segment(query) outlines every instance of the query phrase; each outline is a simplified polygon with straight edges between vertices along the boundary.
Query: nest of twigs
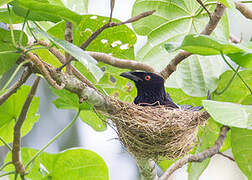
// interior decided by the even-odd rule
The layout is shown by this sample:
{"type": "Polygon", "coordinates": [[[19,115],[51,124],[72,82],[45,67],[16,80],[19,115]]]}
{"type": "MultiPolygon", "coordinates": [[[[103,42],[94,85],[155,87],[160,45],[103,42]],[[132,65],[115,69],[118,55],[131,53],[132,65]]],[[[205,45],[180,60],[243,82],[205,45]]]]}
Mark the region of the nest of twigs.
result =
{"type": "Polygon", "coordinates": [[[109,99],[109,100],[113,110],[107,114],[111,120],[115,123],[120,137],[120,139],[127,148],[135,157],[157,159],[159,155],[172,159],[177,158],[185,154],[193,148],[197,136],[198,126],[204,124],[209,116],[207,112],[197,111],[193,112],[180,109],[174,109],[161,106],[140,106],[128,103],[125,103],[115,99],[109,99]]]}

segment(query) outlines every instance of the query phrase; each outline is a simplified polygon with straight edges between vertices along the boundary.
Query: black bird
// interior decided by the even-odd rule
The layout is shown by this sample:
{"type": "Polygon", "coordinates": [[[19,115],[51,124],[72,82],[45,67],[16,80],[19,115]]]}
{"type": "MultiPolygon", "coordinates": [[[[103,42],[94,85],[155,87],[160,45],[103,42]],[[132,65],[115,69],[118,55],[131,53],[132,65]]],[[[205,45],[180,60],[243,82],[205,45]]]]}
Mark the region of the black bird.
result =
{"type": "Polygon", "coordinates": [[[169,94],[165,92],[164,81],[164,79],[160,76],[154,73],[146,72],[125,72],[120,74],[120,76],[127,78],[133,81],[134,82],[137,89],[137,95],[134,100],[134,103],[138,105],[145,106],[165,105],[165,106],[173,108],[179,108],[193,111],[197,111],[203,108],[202,106],[196,107],[194,107],[190,105],[178,105],[172,101],[172,100],[169,94]]]}

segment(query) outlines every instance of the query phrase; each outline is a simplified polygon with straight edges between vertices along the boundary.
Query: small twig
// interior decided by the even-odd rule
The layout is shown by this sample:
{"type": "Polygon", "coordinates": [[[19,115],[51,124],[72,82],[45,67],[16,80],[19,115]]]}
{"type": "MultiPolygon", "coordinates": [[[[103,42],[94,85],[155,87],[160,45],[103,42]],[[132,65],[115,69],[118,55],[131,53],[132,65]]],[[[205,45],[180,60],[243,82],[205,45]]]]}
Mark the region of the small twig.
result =
{"type": "Polygon", "coordinates": [[[235,5],[236,9],[240,11],[242,15],[248,19],[252,19],[252,10],[247,7],[247,6],[242,3],[238,2],[235,2],[235,5]]]}
{"type": "Polygon", "coordinates": [[[112,21],[112,17],[115,4],[115,0],[110,0],[110,10],[111,8],[110,14],[109,23],[113,22],[112,21]]]}
{"type": "MultiPolygon", "coordinates": [[[[212,14],[210,19],[208,23],[205,27],[201,34],[206,35],[210,35],[216,27],[221,18],[225,11],[226,7],[223,5],[219,3],[218,3],[215,9],[213,14],[212,14]]],[[[170,62],[160,73],[161,76],[165,79],[166,79],[175,71],[178,64],[191,55],[191,53],[184,51],[182,51],[178,53],[170,62]]]]}
{"type": "MultiPolygon", "coordinates": [[[[72,71],[75,76],[80,80],[86,84],[90,87],[94,89],[96,89],[94,85],[84,76],[74,67],[72,65],[72,71]]],[[[65,57],[56,49],[51,47],[52,48],[49,48],[49,51],[63,64],[67,63],[66,62],[65,57]]],[[[47,43],[43,41],[40,40],[36,41],[41,45],[43,46],[50,47],[50,45],[47,43]]]]}
{"type": "MultiPolygon", "coordinates": [[[[71,43],[73,42],[73,36],[72,27],[72,23],[70,22],[66,22],[65,29],[65,40],[71,43]]],[[[67,64],[66,67],[66,71],[67,73],[72,74],[72,70],[70,62],[72,58],[72,57],[69,53],[65,52],[65,59],[67,64]]]]}
{"type": "Polygon", "coordinates": [[[10,171],[12,172],[3,173],[5,174],[0,174],[0,177],[3,177],[8,175],[15,174],[15,171],[10,171]]]}
{"type": "Polygon", "coordinates": [[[20,114],[14,127],[14,136],[13,140],[12,157],[12,161],[15,167],[16,171],[16,173],[20,174],[21,176],[25,174],[25,169],[22,163],[20,158],[21,140],[21,129],[24,122],[25,121],[28,110],[35,94],[39,83],[40,77],[37,77],[34,82],[26,99],[25,103],[24,103],[20,114]]]}
{"type": "Polygon", "coordinates": [[[20,86],[24,84],[31,74],[31,72],[29,68],[26,68],[18,81],[9,88],[5,93],[0,96],[0,106],[13,94],[15,93],[20,86]]]}
{"type": "Polygon", "coordinates": [[[80,47],[81,49],[85,50],[88,45],[104,30],[111,27],[118,26],[124,24],[131,23],[148,16],[153,14],[156,11],[148,11],[143,13],[142,13],[123,22],[115,23],[111,22],[111,23],[104,24],[104,25],[93,33],[80,47]]]}
{"type": "Polygon", "coordinates": [[[222,155],[224,157],[229,159],[230,160],[235,162],[234,158],[231,157],[221,152],[219,152],[216,154],[222,155]]]}
{"type": "Polygon", "coordinates": [[[26,52],[25,54],[27,58],[29,58],[35,65],[40,71],[42,75],[43,75],[50,85],[51,85],[55,88],[58,89],[62,89],[64,86],[64,84],[60,85],[58,85],[56,81],[51,77],[49,72],[45,67],[43,63],[37,56],[30,52],[26,52]]]}
{"type": "Polygon", "coordinates": [[[12,162],[8,162],[4,164],[0,167],[0,171],[3,171],[5,167],[7,167],[9,165],[14,164],[12,162]]]}
{"type": "Polygon", "coordinates": [[[111,65],[115,67],[126,69],[137,70],[142,70],[148,72],[154,72],[154,69],[150,66],[146,64],[132,60],[121,59],[113,57],[107,54],[98,52],[92,52],[88,51],[87,53],[98,61],[111,65]]]}
{"type": "Polygon", "coordinates": [[[10,150],[8,151],[12,151],[12,149],[10,145],[0,136],[0,141],[2,141],[2,143],[10,150]]]}
{"type": "Polygon", "coordinates": [[[218,139],[216,140],[214,145],[210,148],[209,148],[202,152],[194,155],[190,154],[190,155],[185,156],[177,161],[165,171],[165,173],[158,179],[161,180],[167,180],[172,174],[174,172],[189,162],[201,162],[206,159],[211,157],[219,152],[220,149],[223,144],[226,137],[226,135],[230,128],[226,126],[222,126],[221,129],[218,139]]]}
{"type": "Polygon", "coordinates": [[[210,18],[211,18],[211,14],[208,10],[204,4],[201,0],[197,0],[197,1],[207,13],[209,17],[210,18]]]}

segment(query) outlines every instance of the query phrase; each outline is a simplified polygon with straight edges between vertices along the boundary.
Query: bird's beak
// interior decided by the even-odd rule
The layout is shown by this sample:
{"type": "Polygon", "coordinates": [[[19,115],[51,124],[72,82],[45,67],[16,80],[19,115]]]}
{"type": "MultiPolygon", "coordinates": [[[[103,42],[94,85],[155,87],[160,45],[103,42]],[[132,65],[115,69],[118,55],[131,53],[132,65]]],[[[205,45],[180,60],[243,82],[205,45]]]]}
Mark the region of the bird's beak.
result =
{"type": "Polygon", "coordinates": [[[144,81],[142,79],[137,76],[133,74],[131,73],[133,72],[124,72],[119,75],[123,77],[124,77],[136,82],[140,81],[144,81]]]}

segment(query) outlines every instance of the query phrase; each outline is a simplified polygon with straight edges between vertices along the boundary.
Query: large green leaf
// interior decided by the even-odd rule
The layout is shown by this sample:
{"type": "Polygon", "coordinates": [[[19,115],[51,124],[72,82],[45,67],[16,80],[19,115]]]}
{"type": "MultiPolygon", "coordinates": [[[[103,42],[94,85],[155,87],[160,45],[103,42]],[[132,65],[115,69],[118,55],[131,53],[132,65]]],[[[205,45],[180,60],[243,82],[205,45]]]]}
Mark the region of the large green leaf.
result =
{"type": "MultiPolygon", "coordinates": [[[[21,53],[15,51],[17,51],[17,50],[12,43],[11,35],[10,31],[6,30],[0,28],[0,76],[5,72],[11,68],[16,62],[21,53]]],[[[21,31],[15,30],[14,33],[15,40],[19,40],[19,37],[21,33],[21,31]]],[[[23,36],[22,43],[23,46],[27,45],[28,39],[25,33],[23,36]]]]}
{"type": "MultiPolygon", "coordinates": [[[[133,27],[138,34],[148,36],[148,41],[137,54],[137,59],[138,59],[152,66],[158,71],[162,70],[177,53],[178,52],[169,53],[165,50],[164,45],[165,43],[174,42],[181,42],[185,35],[193,33],[200,33],[208,22],[208,14],[204,11],[200,11],[202,7],[194,0],[137,0],[134,5],[133,10],[133,16],[142,12],[149,10],[157,10],[152,16],[150,16],[133,23],[133,27]]],[[[223,71],[223,66],[221,61],[215,56],[209,57],[191,56],[180,64],[176,72],[168,80],[166,86],[171,87],[182,88],[183,91],[192,96],[205,96],[208,90],[213,91],[216,87],[218,82],[217,80],[219,76],[223,71]],[[171,84],[171,79],[175,79],[175,83],[171,84]]],[[[225,13],[212,35],[219,38],[227,39],[229,35],[228,28],[228,23],[226,14],[225,13]]],[[[213,11],[215,5],[210,5],[206,7],[211,11],[213,11]]],[[[203,1],[206,5],[209,1],[203,1]]]]}
{"type": "Polygon", "coordinates": [[[213,37],[207,36],[205,35],[191,34],[186,36],[185,37],[180,47],[179,48],[187,51],[191,53],[202,55],[217,55],[221,53],[219,52],[224,52],[222,53],[227,54],[240,52],[244,51],[239,47],[240,45],[233,44],[226,41],[219,40],[213,37]]]}
{"type": "MultiPolygon", "coordinates": [[[[240,79],[240,78],[236,76],[226,91],[220,95],[215,95],[215,100],[220,101],[230,102],[247,105],[251,104],[252,100],[252,96],[250,92],[240,79]]],[[[221,75],[217,90],[217,92],[219,92],[223,90],[227,85],[234,73],[230,70],[228,71],[227,71],[221,75]]],[[[240,75],[249,86],[252,87],[252,70],[244,70],[239,72],[240,75]]]]}
{"type": "MultiPolygon", "coordinates": [[[[72,179],[85,180],[108,180],[108,169],[103,159],[93,151],[82,149],[70,149],[60,153],[52,154],[44,152],[34,161],[31,167],[31,170],[27,176],[25,177],[34,180],[46,180],[50,179],[59,180],[68,180],[72,179]]],[[[27,163],[35,154],[38,150],[33,149],[29,148],[21,148],[21,155],[23,163],[27,163]]],[[[8,153],[5,162],[11,161],[11,153],[8,153]]],[[[5,169],[8,171],[14,170],[14,166],[9,166],[5,169]]],[[[8,179],[14,179],[14,175],[10,175],[8,179]]]]}
{"type": "Polygon", "coordinates": [[[90,56],[84,51],[78,47],[71,43],[67,41],[60,39],[54,37],[39,29],[37,29],[37,33],[38,32],[50,40],[58,46],[60,47],[66,52],[70,54],[79,61],[90,71],[98,82],[103,75],[104,73],[97,65],[96,67],[97,62],[95,59],[90,56]]]}
{"type": "Polygon", "coordinates": [[[27,18],[27,19],[37,21],[48,21],[57,22],[61,20],[62,19],[75,23],[79,23],[81,19],[81,16],[58,3],[53,2],[50,2],[46,0],[43,1],[39,0],[24,0],[26,1],[20,0],[14,0],[11,4],[15,13],[20,16],[25,17],[26,15],[27,10],[30,10],[30,12],[27,18]]]}
{"type": "Polygon", "coordinates": [[[222,102],[206,100],[202,100],[204,108],[209,112],[209,113],[213,118],[216,121],[224,125],[235,127],[243,128],[247,128],[252,127],[252,106],[247,105],[243,105],[226,102],[222,102]]]}
{"type": "Polygon", "coordinates": [[[73,109],[77,111],[79,108],[81,109],[80,116],[83,122],[87,123],[90,126],[95,130],[97,131],[101,131],[106,130],[107,126],[106,123],[106,119],[101,115],[96,114],[93,109],[92,106],[84,102],[81,104],[79,103],[79,99],[77,95],[72,93],[68,91],[63,89],[63,90],[52,89],[52,90],[58,97],[57,99],[53,101],[54,104],[57,108],[62,109],[73,109]]]}
{"type": "Polygon", "coordinates": [[[212,37],[201,35],[190,34],[185,37],[180,47],[179,48],[187,51],[191,53],[202,55],[216,55],[221,53],[225,54],[231,58],[231,60],[243,67],[248,68],[252,68],[252,42],[250,42],[239,44],[233,44],[226,41],[219,40],[212,37]]]}
{"type": "Polygon", "coordinates": [[[236,128],[232,128],[231,131],[231,138],[232,150],[235,160],[239,167],[242,171],[248,178],[248,179],[252,179],[252,136],[252,130],[236,128]]]}
{"type": "MultiPolygon", "coordinates": [[[[0,106],[0,136],[7,142],[12,142],[13,138],[13,128],[17,119],[18,118],[21,111],[23,105],[29,92],[30,88],[29,86],[21,86],[16,93],[11,96],[5,103],[0,106]]],[[[37,113],[39,105],[39,99],[38,97],[34,97],[30,106],[27,114],[26,119],[22,127],[22,131],[21,132],[22,136],[24,136],[31,130],[33,126],[37,121],[39,117],[37,113]]],[[[2,142],[0,142],[1,146],[2,142]]]]}

